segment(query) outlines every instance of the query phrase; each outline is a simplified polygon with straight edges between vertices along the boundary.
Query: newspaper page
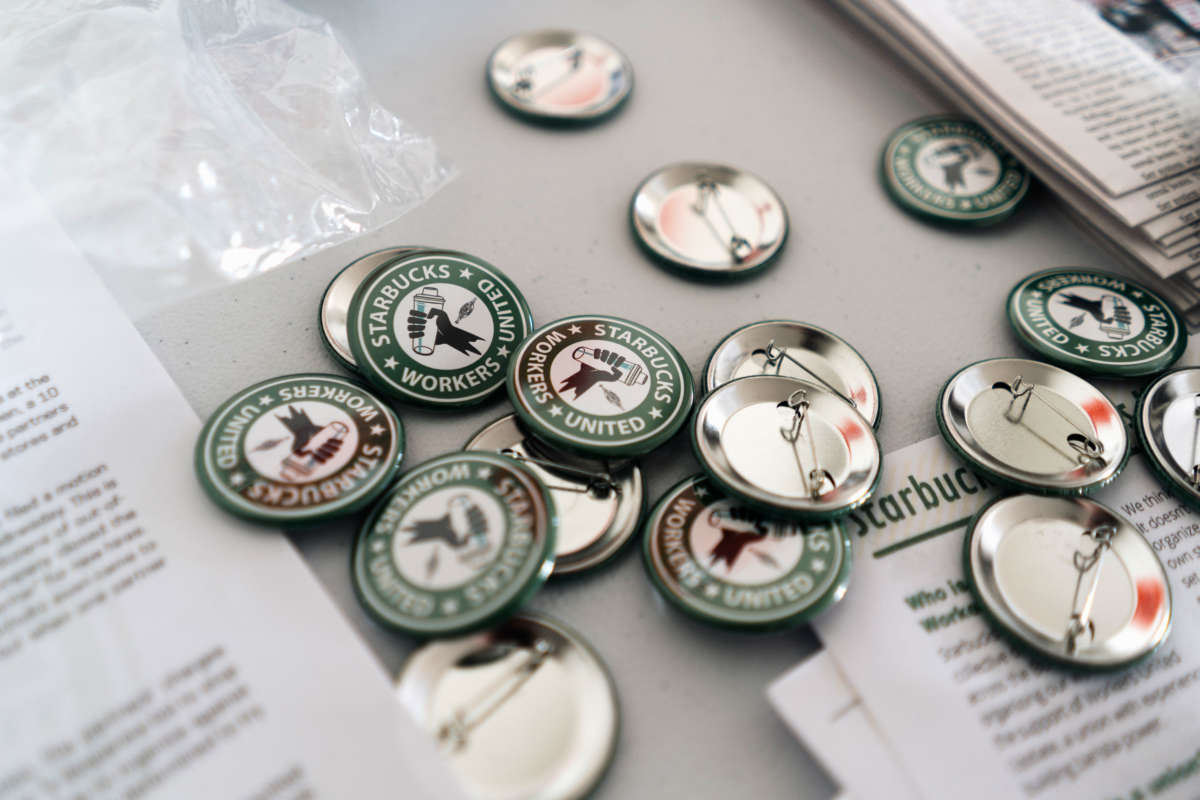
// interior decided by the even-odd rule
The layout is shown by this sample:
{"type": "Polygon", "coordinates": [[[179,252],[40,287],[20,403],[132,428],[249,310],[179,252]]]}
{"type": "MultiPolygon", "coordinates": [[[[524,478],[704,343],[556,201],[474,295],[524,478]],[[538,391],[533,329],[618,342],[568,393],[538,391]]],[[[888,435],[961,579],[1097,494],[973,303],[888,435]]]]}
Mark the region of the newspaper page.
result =
{"type": "Polygon", "coordinates": [[[29,187],[0,172],[0,239],[8,265],[0,292],[0,743],[0,800],[119,798],[299,800],[461,796],[430,737],[401,710],[389,679],[282,534],[238,522],[205,500],[191,468],[199,420],[126,318],[29,187]]]}

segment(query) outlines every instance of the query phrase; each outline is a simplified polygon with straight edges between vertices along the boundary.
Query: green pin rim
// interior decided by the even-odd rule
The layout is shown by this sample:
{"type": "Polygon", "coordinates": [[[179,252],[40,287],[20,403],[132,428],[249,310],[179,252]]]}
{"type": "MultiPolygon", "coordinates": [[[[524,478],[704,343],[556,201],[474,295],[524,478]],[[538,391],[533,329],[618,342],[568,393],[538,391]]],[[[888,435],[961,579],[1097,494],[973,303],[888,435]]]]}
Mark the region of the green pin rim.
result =
{"type": "Polygon", "coordinates": [[[1027,194],[1032,180],[1029,171],[1008,151],[974,121],[957,115],[944,114],[920,118],[898,128],[887,140],[880,159],[880,179],[893,200],[905,210],[926,220],[949,225],[973,227],[993,225],[1011,217],[1027,194]],[[945,139],[944,153],[921,153],[927,143],[935,139],[945,139]],[[989,173],[997,175],[991,182],[974,178],[989,173]],[[952,191],[952,184],[961,184],[964,191],[952,191]],[[983,161],[968,169],[971,160],[983,161]],[[977,184],[967,191],[968,180],[977,184]]]}
{"type": "Polygon", "coordinates": [[[633,457],[648,453],[670,440],[687,421],[694,398],[693,378],[684,359],[665,338],[640,324],[612,316],[580,315],[561,319],[540,328],[520,343],[509,362],[508,393],[518,418],[534,435],[552,445],[584,454],[605,457],[633,457]],[[620,361],[605,363],[595,360],[599,351],[620,361]]]}
{"type": "Polygon", "coordinates": [[[196,443],[194,465],[200,484],[213,501],[229,512],[253,521],[274,524],[309,524],[350,514],[372,502],[387,486],[398,471],[406,442],[402,423],[386,404],[363,386],[340,376],[324,374],[293,374],[267,380],[245,388],[225,402],[206,420],[196,443]]]}
{"type": "Polygon", "coordinates": [[[349,344],[361,374],[377,389],[395,400],[433,407],[454,408],[477,405],[499,390],[505,379],[507,362],[514,348],[534,327],[529,308],[521,292],[499,269],[474,255],[448,250],[427,250],[400,257],[373,272],[353,296],[347,320],[349,344]],[[422,318],[417,324],[423,335],[412,337],[414,312],[422,318]]]}
{"type": "Polygon", "coordinates": [[[1022,344],[1052,363],[1090,375],[1108,377],[1140,377],[1160,373],[1178,360],[1187,348],[1187,333],[1181,315],[1168,300],[1137,282],[1109,272],[1071,267],[1047,269],[1026,277],[1012,289],[1006,302],[1007,318],[1022,344]]]}
{"type": "Polygon", "coordinates": [[[809,621],[842,599],[848,588],[853,559],[850,536],[841,522],[831,521],[809,525],[786,520],[764,518],[739,501],[725,496],[705,475],[694,475],[673,486],[656,504],[643,527],[642,552],[644,565],[654,587],[668,602],[688,616],[707,624],[738,631],[769,631],[794,627],[809,621]],[[739,535],[768,526],[768,542],[779,553],[752,552],[739,535]],[[787,528],[803,531],[801,548],[790,547],[770,536],[770,531],[787,528]],[[745,530],[716,531],[710,515],[733,512],[729,523],[745,530]],[[707,563],[692,553],[692,539],[702,537],[712,546],[707,563]],[[734,600],[753,604],[783,597],[772,609],[740,610],[734,600]],[[696,579],[692,588],[671,569],[672,560],[687,565],[687,574],[696,579]],[[729,573],[737,567],[744,577],[737,583],[716,574],[717,568],[729,573]],[[780,568],[779,557],[795,559],[790,567],[780,568]],[[679,541],[664,545],[666,537],[679,541]],[[770,580],[772,569],[780,576],[770,580]]]}
{"type": "Polygon", "coordinates": [[[538,591],[553,569],[557,519],[553,503],[540,480],[510,458],[486,452],[456,452],[432,459],[406,472],[370,513],[359,532],[351,552],[351,575],[357,598],[367,614],[384,627],[422,637],[455,636],[487,628],[513,615],[538,591]],[[398,535],[408,535],[403,543],[397,542],[398,535]]]}

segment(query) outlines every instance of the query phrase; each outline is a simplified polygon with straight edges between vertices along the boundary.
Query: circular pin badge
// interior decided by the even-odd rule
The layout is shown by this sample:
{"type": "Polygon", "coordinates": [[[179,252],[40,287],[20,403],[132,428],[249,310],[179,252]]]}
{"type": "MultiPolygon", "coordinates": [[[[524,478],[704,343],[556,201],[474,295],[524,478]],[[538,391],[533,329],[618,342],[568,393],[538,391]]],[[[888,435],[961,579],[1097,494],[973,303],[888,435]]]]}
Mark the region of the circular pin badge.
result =
{"type": "Polygon", "coordinates": [[[383,249],[363,256],[349,264],[336,275],[327,287],[321,301],[319,316],[320,331],[324,342],[332,355],[344,367],[353,370],[358,369],[348,341],[347,322],[349,307],[355,293],[361,284],[374,270],[393,259],[424,248],[404,246],[383,249]]]}
{"type": "Polygon", "coordinates": [[[1091,670],[1119,669],[1147,656],[1168,636],[1172,613],[1170,588],[1165,570],[1152,547],[1130,522],[1092,499],[1038,496],[1024,494],[995,499],[978,513],[964,542],[964,566],[968,581],[982,609],[998,629],[1029,651],[1060,664],[1091,670]]]}
{"type": "Polygon", "coordinates": [[[1086,269],[1058,268],[1036,273],[1018,283],[1009,295],[1007,309],[1010,323],[1024,344],[1048,360],[1067,368],[1102,376],[1133,377],[1155,374],[1166,369],[1182,355],[1187,345],[1186,329],[1179,314],[1168,301],[1140,284],[1118,275],[1086,269]]]}
{"type": "Polygon", "coordinates": [[[950,448],[980,471],[1005,485],[1041,494],[1084,495],[1111,482],[1124,467],[1129,455],[1128,438],[1118,412],[1106,396],[1088,382],[1060,368],[1040,362],[1013,358],[999,358],[974,363],[956,373],[943,388],[936,408],[937,424],[950,448]]]}
{"type": "Polygon", "coordinates": [[[704,372],[704,389],[709,391],[738,378],[756,375],[782,375],[818,384],[854,406],[874,427],[878,427],[881,411],[881,395],[874,373],[859,353],[841,338],[814,325],[786,320],[771,320],[747,325],[732,332],[718,344],[710,356],[704,372]]]}
{"type": "Polygon", "coordinates": [[[519,34],[503,42],[491,55],[487,69],[488,83],[495,97],[509,109],[527,117],[546,122],[593,122],[607,117],[617,110],[629,96],[633,85],[632,65],[614,45],[594,35],[568,30],[541,30],[519,34]]]}
{"type": "Polygon", "coordinates": [[[351,303],[348,320],[348,339],[357,366],[370,383],[394,399],[430,406],[451,407],[477,404],[502,385],[510,353],[532,328],[531,314],[521,293],[497,268],[472,255],[447,251],[422,251],[398,258],[373,272],[360,286],[351,303]]]}
{"type": "Polygon", "coordinates": [[[520,343],[509,364],[508,393],[519,418],[535,436],[555,446],[601,457],[641,456],[664,444],[682,427],[691,408],[694,393],[691,373],[682,357],[665,339],[642,325],[612,316],[584,315],[562,319],[540,328],[520,343]]]}
{"type": "Polygon", "coordinates": [[[617,468],[603,460],[568,457],[529,436],[519,425],[515,416],[510,414],[492,423],[477,433],[465,446],[466,450],[495,451],[518,461],[537,476],[552,496],[559,521],[554,570],[555,575],[579,572],[598,566],[616,554],[635,532],[644,504],[642,475],[640,469],[632,463],[617,468]]]}
{"type": "Polygon", "coordinates": [[[881,165],[882,180],[891,197],[904,209],[919,216],[939,222],[977,226],[998,223],[1013,213],[1027,193],[1031,182],[1030,174],[1019,161],[975,122],[955,115],[940,115],[919,119],[902,126],[892,134],[884,149],[881,165]]]}
{"type": "Polygon", "coordinates": [[[1192,508],[1200,510],[1200,368],[1190,367],[1172,371],[1161,376],[1144,389],[1140,397],[1135,417],[1135,426],[1151,466],[1172,493],[1192,508]]]}
{"type": "Polygon", "coordinates": [[[587,797],[603,777],[613,757],[619,730],[620,714],[615,685],[605,665],[580,634],[543,616],[528,614],[516,616],[496,628],[468,637],[430,642],[411,654],[397,681],[398,698],[421,726],[431,733],[470,797],[492,800],[561,800],[587,797]]]}
{"type": "Polygon", "coordinates": [[[379,399],[359,385],[338,376],[319,374],[298,374],[271,379],[246,388],[229,399],[210,416],[199,435],[194,461],[201,484],[213,500],[230,512],[255,521],[280,524],[313,522],[347,514],[368,504],[384,490],[396,474],[404,451],[404,432],[399,418],[379,399]]]}
{"type": "Polygon", "coordinates": [[[645,526],[643,557],[653,584],[666,599],[688,615],[713,625],[746,630],[769,630],[795,626],[811,619],[846,595],[852,561],[849,536],[839,522],[829,521],[807,524],[767,517],[724,494],[705,476],[697,475],[684,480],[666,493],[652,511],[645,526]]]}
{"type": "Polygon", "coordinates": [[[878,484],[881,468],[881,452],[871,424],[848,403],[816,384],[776,375],[758,375],[731,381],[711,391],[697,409],[692,428],[694,449],[704,471],[722,491],[768,514],[810,521],[828,520],[848,513],[868,500],[878,484]]]}
{"type": "Polygon", "coordinates": [[[421,636],[450,636],[481,629],[512,615],[538,590],[553,569],[557,520],[553,503],[536,477],[511,459],[493,453],[461,452],[434,458],[406,472],[369,515],[355,542],[352,557],[352,578],[358,597],[369,614],[386,627],[421,636]]]}
{"type": "Polygon", "coordinates": [[[662,168],[645,179],[635,191],[630,210],[632,228],[639,243],[654,256],[693,275],[715,278],[736,278],[756,274],[768,266],[784,246],[789,226],[786,210],[778,195],[762,180],[751,173],[724,165],[701,163],[679,163],[662,168]]]}

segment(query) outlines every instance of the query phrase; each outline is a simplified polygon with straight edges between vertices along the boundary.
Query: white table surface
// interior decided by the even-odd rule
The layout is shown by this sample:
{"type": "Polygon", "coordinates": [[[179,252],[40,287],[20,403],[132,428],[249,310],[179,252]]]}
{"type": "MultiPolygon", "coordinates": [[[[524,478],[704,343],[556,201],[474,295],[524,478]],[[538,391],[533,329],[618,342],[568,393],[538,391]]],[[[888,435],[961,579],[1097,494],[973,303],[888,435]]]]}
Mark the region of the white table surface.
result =
{"type": "MultiPolygon", "coordinates": [[[[646,323],[673,341],[697,374],[712,347],[729,329],[763,318],[796,318],[831,329],[853,343],[873,366],[883,389],[884,409],[880,438],[885,453],[935,433],[933,405],[942,383],[958,367],[978,359],[1021,352],[1004,319],[1003,300],[1014,282],[1039,267],[1078,264],[1117,268],[1101,249],[1073,228],[1056,202],[1036,188],[1017,218],[993,230],[954,232],[925,225],[899,211],[880,188],[875,172],[882,141],[899,124],[944,105],[834,8],[807,0],[512,1],[437,3],[297,1],[334,22],[381,100],[435,140],[461,173],[423,206],[381,231],[257,278],[139,319],[139,329],[202,417],[242,386],[285,372],[340,371],[319,342],[315,318],[319,297],[334,271],[361,254],[395,244],[436,244],[476,253],[505,270],[524,291],[538,323],[579,312],[613,313],[646,323]],[[790,209],[791,239],[777,264],[761,277],[731,286],[688,283],[650,263],[631,238],[626,215],[631,192],[644,176],[664,163],[687,159],[715,160],[743,166],[771,182],[790,209]],[[595,127],[575,130],[537,128],[501,111],[484,86],[483,67],[492,47],[513,32],[552,25],[593,31],[620,45],[635,66],[633,98],[617,116],[595,127]]],[[[575,579],[552,580],[531,605],[580,629],[607,661],[619,689],[624,722],[616,759],[596,797],[830,797],[834,785],[770,710],[763,688],[817,646],[808,629],[760,637],[709,630],[664,606],[645,577],[639,554],[630,546],[610,567],[575,579]]],[[[348,553],[356,519],[295,534],[293,539],[345,614],[391,672],[398,670],[414,643],[373,626],[356,605],[349,582],[348,553]]],[[[479,409],[446,415],[401,408],[409,439],[409,465],[460,447],[473,432],[509,410],[503,395],[479,409]]],[[[684,436],[642,461],[650,500],[697,467],[684,436]]]]}

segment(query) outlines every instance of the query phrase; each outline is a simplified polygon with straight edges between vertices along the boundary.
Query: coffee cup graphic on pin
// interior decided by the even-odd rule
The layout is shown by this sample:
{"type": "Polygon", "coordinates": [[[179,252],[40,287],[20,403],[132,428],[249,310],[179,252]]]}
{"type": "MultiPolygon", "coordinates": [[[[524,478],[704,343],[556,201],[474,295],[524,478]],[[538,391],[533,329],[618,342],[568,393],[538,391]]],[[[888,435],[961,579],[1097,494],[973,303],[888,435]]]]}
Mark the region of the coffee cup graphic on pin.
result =
{"type": "Polygon", "coordinates": [[[413,297],[413,311],[418,312],[425,318],[419,327],[410,326],[411,343],[414,351],[418,354],[425,355],[433,354],[435,347],[434,342],[426,342],[425,325],[430,318],[433,311],[442,311],[445,304],[445,297],[441,296],[435,287],[426,287],[413,297]]]}

